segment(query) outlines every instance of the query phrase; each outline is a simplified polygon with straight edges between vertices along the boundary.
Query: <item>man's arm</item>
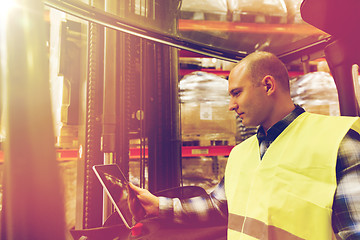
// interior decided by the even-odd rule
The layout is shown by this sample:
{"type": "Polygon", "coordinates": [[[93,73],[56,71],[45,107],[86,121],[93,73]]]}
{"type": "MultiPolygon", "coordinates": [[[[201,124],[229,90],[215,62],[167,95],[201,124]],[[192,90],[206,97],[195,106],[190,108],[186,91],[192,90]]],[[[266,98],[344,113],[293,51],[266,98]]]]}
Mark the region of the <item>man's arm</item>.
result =
{"type": "Polygon", "coordinates": [[[159,197],[159,216],[163,218],[169,218],[176,222],[181,223],[213,223],[227,220],[227,203],[225,195],[224,184],[224,178],[215,188],[208,196],[202,196],[181,200],[177,198],[171,198],[159,197]]]}
{"type": "Polygon", "coordinates": [[[146,190],[137,187],[133,185],[129,185],[136,193],[139,200],[147,215],[156,215],[162,218],[167,218],[179,223],[210,223],[222,221],[226,221],[227,215],[227,202],[225,196],[224,183],[224,179],[223,179],[212,192],[207,196],[203,196],[180,200],[181,199],[176,198],[156,197],[146,190]]]}
{"type": "Polygon", "coordinates": [[[351,129],[344,138],[341,143],[338,154],[337,167],[337,180],[338,184],[333,205],[333,214],[332,219],[334,231],[336,233],[343,239],[351,240],[354,239],[360,239],[360,135],[351,129]]]}

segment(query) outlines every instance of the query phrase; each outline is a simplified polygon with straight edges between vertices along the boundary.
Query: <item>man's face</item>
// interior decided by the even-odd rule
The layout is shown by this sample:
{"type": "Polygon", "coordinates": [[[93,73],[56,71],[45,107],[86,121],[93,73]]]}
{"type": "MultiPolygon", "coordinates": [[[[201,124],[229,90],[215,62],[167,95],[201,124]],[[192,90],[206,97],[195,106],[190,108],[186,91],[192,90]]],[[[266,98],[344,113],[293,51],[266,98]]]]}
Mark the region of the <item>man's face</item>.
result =
{"type": "Polygon", "coordinates": [[[261,82],[258,84],[254,84],[250,77],[245,68],[245,64],[240,63],[240,65],[236,66],[231,72],[229,76],[229,92],[231,99],[230,98],[229,109],[231,111],[235,111],[239,116],[242,120],[242,123],[246,126],[255,126],[262,125],[266,119],[267,114],[266,107],[269,103],[265,100],[267,100],[266,88],[261,82]]]}

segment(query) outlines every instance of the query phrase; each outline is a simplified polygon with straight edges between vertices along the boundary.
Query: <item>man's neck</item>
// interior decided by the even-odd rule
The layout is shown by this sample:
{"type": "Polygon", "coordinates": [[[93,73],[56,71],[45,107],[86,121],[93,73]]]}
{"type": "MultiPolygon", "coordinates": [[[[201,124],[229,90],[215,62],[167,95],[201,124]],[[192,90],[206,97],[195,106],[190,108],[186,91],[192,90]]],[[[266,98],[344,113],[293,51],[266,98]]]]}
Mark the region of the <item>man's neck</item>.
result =
{"type": "Polygon", "coordinates": [[[268,130],[278,122],[280,121],[290,114],[295,109],[295,105],[294,104],[290,104],[292,105],[289,105],[285,108],[279,110],[279,112],[275,115],[274,116],[274,120],[273,120],[271,125],[267,126],[262,126],[264,130],[266,136],[268,131],[268,130]]]}

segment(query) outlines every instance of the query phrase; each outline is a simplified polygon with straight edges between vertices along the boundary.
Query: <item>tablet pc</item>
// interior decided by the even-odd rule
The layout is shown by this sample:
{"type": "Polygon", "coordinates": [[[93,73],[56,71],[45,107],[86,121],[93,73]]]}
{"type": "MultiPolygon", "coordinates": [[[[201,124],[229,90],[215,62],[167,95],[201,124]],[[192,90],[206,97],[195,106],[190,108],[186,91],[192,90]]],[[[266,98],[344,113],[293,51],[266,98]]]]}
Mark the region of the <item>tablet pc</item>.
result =
{"type": "Polygon", "coordinates": [[[126,227],[130,229],[133,227],[132,215],[131,214],[128,203],[128,198],[129,194],[127,184],[128,186],[128,182],[124,175],[116,164],[110,164],[106,165],[96,165],[92,167],[96,175],[115,208],[123,222],[126,227]]]}

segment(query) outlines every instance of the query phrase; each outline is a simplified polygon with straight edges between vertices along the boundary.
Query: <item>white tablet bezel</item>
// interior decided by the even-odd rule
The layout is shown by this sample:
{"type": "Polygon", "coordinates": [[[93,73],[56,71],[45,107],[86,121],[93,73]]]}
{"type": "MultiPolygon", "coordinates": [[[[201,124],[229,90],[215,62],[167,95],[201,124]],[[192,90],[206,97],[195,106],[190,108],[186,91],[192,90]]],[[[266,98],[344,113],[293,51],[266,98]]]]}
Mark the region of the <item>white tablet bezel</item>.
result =
{"type": "MultiPolygon", "coordinates": [[[[122,211],[117,204],[114,199],[111,192],[110,191],[107,187],[102,178],[99,172],[100,171],[104,168],[108,168],[109,166],[117,170],[114,170],[119,173],[118,176],[114,176],[116,177],[125,183],[128,184],[128,181],[123,174],[117,164],[107,164],[105,165],[94,165],[92,168],[106,193],[109,198],[114,206],[116,210],[123,222],[125,226],[129,229],[130,229],[133,227],[133,223],[132,222],[128,222],[122,213],[122,211]]],[[[126,193],[129,194],[129,192],[126,193]]]]}

